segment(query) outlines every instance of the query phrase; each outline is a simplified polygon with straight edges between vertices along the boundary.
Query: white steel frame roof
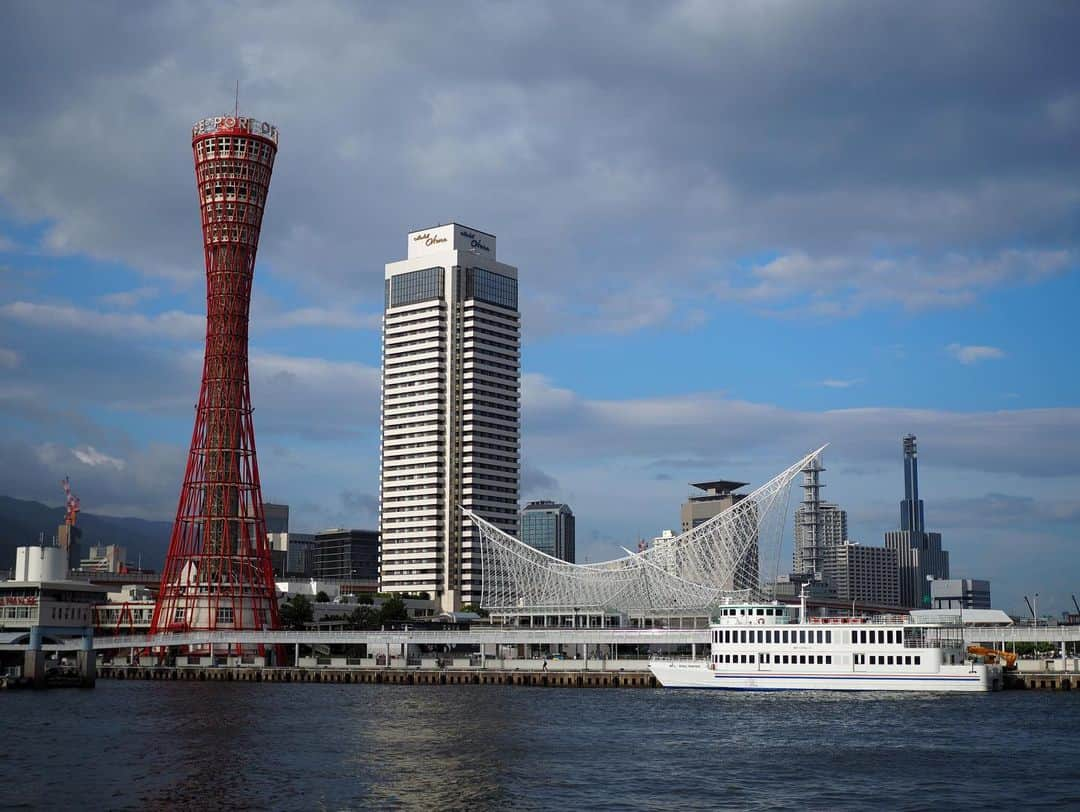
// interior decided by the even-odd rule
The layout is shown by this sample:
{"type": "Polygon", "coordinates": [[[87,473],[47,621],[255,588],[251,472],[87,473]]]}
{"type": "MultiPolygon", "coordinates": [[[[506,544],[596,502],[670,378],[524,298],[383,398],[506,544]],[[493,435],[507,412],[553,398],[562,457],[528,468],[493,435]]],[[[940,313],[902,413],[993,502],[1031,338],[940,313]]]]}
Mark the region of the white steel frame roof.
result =
{"type": "Polygon", "coordinates": [[[762,562],[758,539],[775,537],[776,556],[786,517],[789,487],[797,475],[824,450],[825,446],[812,452],[726,510],[664,544],[621,558],[596,564],[573,564],[551,557],[521,542],[472,512],[463,510],[479,530],[483,579],[481,606],[494,614],[541,614],[598,612],[661,616],[705,611],[729,599],[746,600],[768,596],[770,577],[775,578],[775,561],[762,562]]]}

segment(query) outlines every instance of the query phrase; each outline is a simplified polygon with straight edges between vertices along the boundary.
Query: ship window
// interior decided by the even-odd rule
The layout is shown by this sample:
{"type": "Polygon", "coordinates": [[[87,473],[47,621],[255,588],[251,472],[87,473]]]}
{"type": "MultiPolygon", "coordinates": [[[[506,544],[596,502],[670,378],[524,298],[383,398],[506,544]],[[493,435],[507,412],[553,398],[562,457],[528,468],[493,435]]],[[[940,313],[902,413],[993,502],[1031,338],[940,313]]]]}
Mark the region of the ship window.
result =
{"type": "Polygon", "coordinates": [[[915,656],[914,657],[914,664],[918,666],[919,665],[921,664],[921,657],[917,655],[915,656]]]}
{"type": "Polygon", "coordinates": [[[890,666],[894,664],[894,657],[890,655],[890,656],[887,657],[887,662],[890,666]]]}
{"type": "Polygon", "coordinates": [[[832,644],[832,631],[828,629],[825,633],[825,640],[826,644],[832,644]]]}
{"type": "Polygon", "coordinates": [[[816,635],[816,642],[821,645],[824,641],[824,634],[823,630],[817,630],[816,635]]]}
{"type": "Polygon", "coordinates": [[[806,644],[806,634],[805,630],[800,630],[799,635],[799,642],[804,644],[805,642],[806,644]]]}
{"type": "Polygon", "coordinates": [[[755,655],[751,654],[749,657],[749,663],[751,663],[751,664],[755,662],[755,655]]]}
{"type": "Polygon", "coordinates": [[[740,641],[738,642],[745,644],[747,641],[746,636],[747,638],[747,635],[746,630],[741,630],[740,633],[740,641]]]}
{"type": "Polygon", "coordinates": [[[757,633],[757,643],[760,643],[759,644],[764,642],[764,635],[763,630],[758,630],[757,633]]]}
{"type": "Polygon", "coordinates": [[[832,663],[832,659],[831,655],[826,655],[825,659],[826,663],[827,664],[831,665],[832,663]]]}
{"type": "Polygon", "coordinates": [[[892,630],[888,630],[887,632],[886,630],[886,641],[889,645],[893,643],[893,634],[892,630]]]}
{"type": "Polygon", "coordinates": [[[905,663],[903,664],[907,665],[911,665],[911,656],[909,655],[905,655],[904,659],[905,663]]]}
{"type": "Polygon", "coordinates": [[[772,630],[766,630],[765,635],[765,643],[770,644],[773,642],[772,637],[772,630]]]}
{"type": "Polygon", "coordinates": [[[782,642],[785,643],[789,643],[789,633],[787,630],[783,630],[782,633],[782,642]]]}
{"type": "Polygon", "coordinates": [[[764,611],[761,607],[756,610],[757,615],[761,616],[764,615],[764,611]]]}

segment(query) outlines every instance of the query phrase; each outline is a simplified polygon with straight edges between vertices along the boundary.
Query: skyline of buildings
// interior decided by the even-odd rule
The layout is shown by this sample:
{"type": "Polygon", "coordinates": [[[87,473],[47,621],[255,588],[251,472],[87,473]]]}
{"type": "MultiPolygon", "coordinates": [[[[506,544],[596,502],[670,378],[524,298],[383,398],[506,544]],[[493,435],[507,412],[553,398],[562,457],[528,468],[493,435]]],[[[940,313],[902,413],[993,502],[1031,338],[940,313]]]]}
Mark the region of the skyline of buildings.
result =
{"type": "Polygon", "coordinates": [[[384,591],[430,593],[446,612],[480,602],[482,586],[478,535],[460,509],[473,510],[510,535],[517,535],[520,470],[520,328],[517,269],[496,259],[496,236],[455,222],[409,232],[407,258],[385,265],[379,495],[380,575],[384,591]]]}

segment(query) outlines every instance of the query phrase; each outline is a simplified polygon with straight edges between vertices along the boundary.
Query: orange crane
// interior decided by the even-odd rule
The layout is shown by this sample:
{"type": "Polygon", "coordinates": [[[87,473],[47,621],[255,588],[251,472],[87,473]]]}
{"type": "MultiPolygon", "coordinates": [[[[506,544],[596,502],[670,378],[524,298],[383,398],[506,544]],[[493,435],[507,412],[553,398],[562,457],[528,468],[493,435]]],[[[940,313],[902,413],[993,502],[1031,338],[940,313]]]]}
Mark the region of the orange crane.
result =
{"type": "Polygon", "coordinates": [[[992,663],[996,660],[1001,660],[1007,669],[1014,667],[1018,656],[1012,652],[998,650],[976,645],[972,645],[967,647],[967,652],[970,654],[987,658],[988,662],[992,663]]]}
{"type": "Polygon", "coordinates": [[[76,523],[77,516],[80,510],[80,499],[71,492],[69,477],[65,477],[61,482],[66,496],[65,509],[65,524],[73,527],[76,523]]]}

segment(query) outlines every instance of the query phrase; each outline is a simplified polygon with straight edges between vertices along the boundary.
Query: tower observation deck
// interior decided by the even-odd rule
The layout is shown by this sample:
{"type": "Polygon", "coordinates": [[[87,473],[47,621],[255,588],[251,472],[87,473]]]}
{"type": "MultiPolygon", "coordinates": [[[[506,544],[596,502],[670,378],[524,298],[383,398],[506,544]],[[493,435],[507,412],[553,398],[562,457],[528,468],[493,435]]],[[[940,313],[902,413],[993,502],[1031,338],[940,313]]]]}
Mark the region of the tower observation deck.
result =
{"type": "Polygon", "coordinates": [[[236,629],[267,630],[279,627],[270,551],[266,535],[253,425],[248,366],[248,321],[255,259],[271,175],[277,151],[278,131],[274,125],[243,116],[220,116],[202,120],[192,127],[192,145],[201,217],[207,286],[207,326],[203,373],[189,455],[152,624],[152,632],[236,629]]]}

